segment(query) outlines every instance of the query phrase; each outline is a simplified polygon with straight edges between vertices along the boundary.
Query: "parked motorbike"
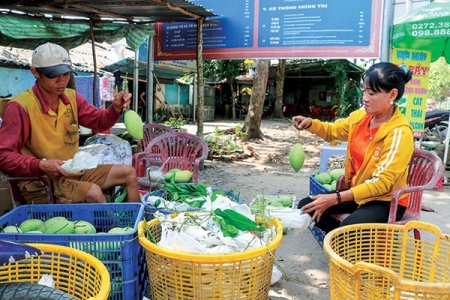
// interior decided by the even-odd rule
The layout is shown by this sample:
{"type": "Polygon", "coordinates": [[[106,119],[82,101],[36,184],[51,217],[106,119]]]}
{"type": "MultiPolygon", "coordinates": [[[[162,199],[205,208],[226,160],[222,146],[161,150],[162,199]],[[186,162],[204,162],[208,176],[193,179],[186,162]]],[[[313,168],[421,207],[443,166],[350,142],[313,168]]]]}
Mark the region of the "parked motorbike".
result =
{"type": "Polygon", "coordinates": [[[432,111],[426,112],[425,118],[424,129],[424,134],[422,140],[425,141],[431,141],[442,142],[445,140],[447,132],[450,110],[436,110],[432,111]]]}
{"type": "Polygon", "coordinates": [[[238,99],[236,99],[235,104],[235,108],[237,117],[239,118],[243,117],[245,118],[248,112],[248,104],[244,103],[245,102],[238,99]]]}

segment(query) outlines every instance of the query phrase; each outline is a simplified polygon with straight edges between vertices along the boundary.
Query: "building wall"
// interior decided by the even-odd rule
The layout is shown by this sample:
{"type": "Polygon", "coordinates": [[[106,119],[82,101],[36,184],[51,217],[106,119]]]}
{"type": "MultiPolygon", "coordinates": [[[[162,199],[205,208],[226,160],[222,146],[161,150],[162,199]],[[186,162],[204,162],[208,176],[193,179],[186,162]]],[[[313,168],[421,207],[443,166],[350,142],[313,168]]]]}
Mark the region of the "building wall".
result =
{"type": "Polygon", "coordinates": [[[15,69],[0,67],[0,97],[4,97],[10,95],[15,96],[27,89],[33,85],[35,81],[34,77],[28,69],[15,69]]]}

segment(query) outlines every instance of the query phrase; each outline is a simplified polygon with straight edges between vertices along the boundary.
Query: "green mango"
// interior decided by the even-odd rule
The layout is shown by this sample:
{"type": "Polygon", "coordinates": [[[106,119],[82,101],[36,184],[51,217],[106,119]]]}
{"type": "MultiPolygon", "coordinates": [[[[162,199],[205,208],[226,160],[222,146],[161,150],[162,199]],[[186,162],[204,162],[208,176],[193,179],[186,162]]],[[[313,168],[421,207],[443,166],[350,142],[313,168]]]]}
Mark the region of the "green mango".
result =
{"type": "Polygon", "coordinates": [[[333,180],[337,180],[341,175],[344,175],[345,171],[345,169],[343,168],[337,168],[339,169],[334,169],[330,171],[329,172],[329,173],[333,180]]]}
{"type": "Polygon", "coordinates": [[[289,159],[291,167],[293,168],[295,172],[298,172],[302,167],[304,163],[305,155],[304,150],[302,144],[298,143],[295,143],[291,148],[289,154],[289,159]]]}
{"type": "Polygon", "coordinates": [[[77,234],[93,234],[97,233],[97,231],[95,227],[89,222],[81,220],[75,222],[74,233],[77,234]]]}
{"type": "Polygon", "coordinates": [[[314,178],[320,183],[324,185],[325,184],[330,184],[332,181],[333,180],[331,176],[328,172],[322,172],[318,174],[316,174],[314,178]]]}
{"type": "Polygon", "coordinates": [[[5,226],[7,227],[3,228],[3,231],[1,232],[6,233],[22,233],[22,231],[19,227],[11,225],[10,226],[5,226]]]}
{"type": "Polygon", "coordinates": [[[130,135],[134,138],[138,140],[142,140],[143,138],[143,122],[141,118],[135,111],[131,110],[127,110],[124,115],[124,122],[126,129],[130,135]]]}
{"type": "Polygon", "coordinates": [[[42,220],[38,219],[29,219],[22,222],[19,227],[24,233],[38,230],[38,228],[40,228],[44,222],[42,220]]]}

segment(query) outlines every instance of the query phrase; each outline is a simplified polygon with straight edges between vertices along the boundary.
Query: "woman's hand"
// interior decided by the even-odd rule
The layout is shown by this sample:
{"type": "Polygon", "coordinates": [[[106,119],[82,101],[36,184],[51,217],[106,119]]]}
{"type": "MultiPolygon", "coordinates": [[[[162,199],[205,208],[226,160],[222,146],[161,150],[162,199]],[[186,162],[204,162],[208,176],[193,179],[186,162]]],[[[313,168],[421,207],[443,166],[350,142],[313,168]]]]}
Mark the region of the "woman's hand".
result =
{"type": "Polygon", "coordinates": [[[296,129],[301,130],[305,129],[310,127],[312,123],[312,120],[309,118],[300,115],[298,116],[293,117],[292,122],[293,120],[293,125],[296,129]]]}
{"type": "Polygon", "coordinates": [[[314,196],[310,196],[313,200],[311,203],[307,204],[302,207],[303,212],[306,213],[314,212],[313,216],[312,217],[312,221],[319,221],[324,211],[330,207],[337,204],[337,201],[336,194],[332,193],[333,194],[321,194],[314,196]]]}

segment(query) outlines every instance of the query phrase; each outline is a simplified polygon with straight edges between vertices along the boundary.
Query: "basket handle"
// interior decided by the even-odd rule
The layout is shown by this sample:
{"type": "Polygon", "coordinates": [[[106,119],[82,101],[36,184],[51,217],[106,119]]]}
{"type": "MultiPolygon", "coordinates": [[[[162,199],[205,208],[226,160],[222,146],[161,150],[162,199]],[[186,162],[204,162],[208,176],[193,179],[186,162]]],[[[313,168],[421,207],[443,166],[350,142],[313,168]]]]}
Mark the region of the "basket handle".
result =
{"type": "Polygon", "coordinates": [[[360,261],[355,263],[351,268],[353,272],[355,279],[355,299],[361,299],[359,294],[363,288],[361,286],[364,280],[361,275],[365,273],[370,273],[377,274],[381,277],[389,279],[395,287],[400,283],[401,279],[396,272],[388,268],[383,267],[372,263],[364,262],[360,261]]]}
{"type": "Polygon", "coordinates": [[[435,235],[436,239],[440,239],[438,238],[442,235],[440,228],[433,224],[428,223],[419,221],[410,221],[404,225],[405,227],[405,234],[412,230],[424,230],[429,232],[435,235]]]}

